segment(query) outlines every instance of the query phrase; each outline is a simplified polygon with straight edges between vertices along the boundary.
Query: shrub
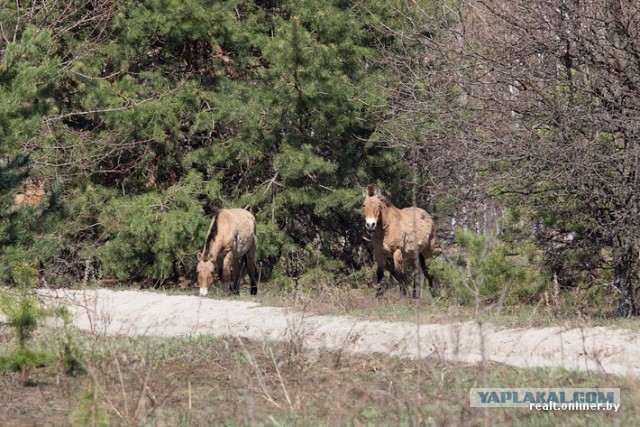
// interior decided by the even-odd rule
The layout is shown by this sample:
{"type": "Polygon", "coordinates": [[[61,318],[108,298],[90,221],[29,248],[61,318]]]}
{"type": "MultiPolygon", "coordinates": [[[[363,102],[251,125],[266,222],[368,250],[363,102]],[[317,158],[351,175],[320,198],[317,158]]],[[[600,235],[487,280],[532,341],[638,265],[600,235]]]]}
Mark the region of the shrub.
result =
{"type": "Polygon", "coordinates": [[[32,264],[22,263],[14,267],[12,277],[17,284],[15,288],[4,289],[0,291],[0,311],[6,315],[8,324],[14,329],[17,342],[17,346],[5,354],[0,354],[0,370],[8,370],[23,371],[31,367],[50,363],[54,356],[47,352],[36,352],[28,348],[28,343],[40,321],[48,316],[49,312],[38,303],[35,293],[35,284],[37,280],[36,269],[32,264]]]}
{"type": "Polygon", "coordinates": [[[544,289],[542,276],[537,264],[535,248],[525,245],[518,246],[494,240],[478,234],[458,229],[455,233],[456,251],[431,261],[431,270],[449,297],[453,298],[464,304],[468,304],[478,300],[483,303],[493,303],[502,298],[506,303],[529,302],[544,289]]]}
{"type": "MultiPolygon", "coordinates": [[[[62,318],[68,324],[69,317],[66,309],[50,309],[42,306],[37,299],[36,290],[37,277],[35,265],[24,262],[14,267],[12,274],[13,279],[16,284],[15,287],[0,290],[0,311],[6,315],[7,322],[14,330],[17,345],[13,348],[0,354],[0,370],[7,370],[28,372],[30,368],[49,365],[57,361],[59,357],[49,350],[34,350],[31,338],[42,321],[50,317],[62,318]]],[[[62,340],[63,351],[61,352],[62,364],[65,374],[76,375],[84,372],[78,358],[76,348],[72,345],[70,335],[65,335],[62,340]]]]}

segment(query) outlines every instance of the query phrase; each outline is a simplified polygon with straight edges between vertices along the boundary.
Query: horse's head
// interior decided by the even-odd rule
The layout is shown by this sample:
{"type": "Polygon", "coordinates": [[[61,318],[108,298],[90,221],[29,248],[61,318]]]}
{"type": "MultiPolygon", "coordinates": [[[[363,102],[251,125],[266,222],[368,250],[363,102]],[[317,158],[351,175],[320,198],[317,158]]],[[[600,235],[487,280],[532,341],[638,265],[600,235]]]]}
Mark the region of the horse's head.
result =
{"type": "Polygon", "coordinates": [[[214,263],[207,258],[200,258],[197,266],[198,278],[198,282],[200,289],[200,296],[205,296],[208,294],[208,290],[213,283],[214,263]]]}
{"type": "Polygon", "coordinates": [[[367,188],[363,189],[364,202],[365,224],[366,230],[370,233],[374,232],[381,218],[382,205],[383,205],[381,198],[382,194],[379,188],[374,185],[369,185],[367,188]]]}

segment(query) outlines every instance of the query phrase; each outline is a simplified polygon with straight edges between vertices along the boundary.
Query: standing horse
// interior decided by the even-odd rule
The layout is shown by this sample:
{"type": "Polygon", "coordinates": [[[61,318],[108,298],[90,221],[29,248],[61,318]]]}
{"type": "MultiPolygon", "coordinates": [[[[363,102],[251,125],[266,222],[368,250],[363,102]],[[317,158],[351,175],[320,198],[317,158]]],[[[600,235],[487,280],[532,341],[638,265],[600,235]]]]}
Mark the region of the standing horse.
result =
{"type": "Polygon", "coordinates": [[[215,211],[206,237],[204,247],[200,255],[197,267],[200,296],[207,296],[209,287],[213,284],[214,262],[217,267],[220,280],[224,291],[239,294],[240,265],[239,260],[244,257],[250,278],[251,288],[251,295],[257,295],[257,287],[255,257],[257,242],[255,217],[245,209],[223,209],[215,211]]]}
{"type": "Polygon", "coordinates": [[[414,284],[413,295],[416,299],[420,296],[425,274],[428,279],[430,288],[433,289],[433,279],[427,269],[425,259],[433,256],[436,240],[433,220],[425,210],[415,207],[399,209],[392,204],[387,193],[383,194],[380,190],[373,185],[369,185],[363,192],[366,229],[370,233],[374,251],[374,257],[377,264],[377,297],[381,296],[384,292],[381,282],[384,275],[385,264],[388,257],[393,257],[394,265],[394,275],[400,286],[400,290],[403,295],[407,294],[404,275],[403,261],[408,258],[414,262],[414,284]]]}

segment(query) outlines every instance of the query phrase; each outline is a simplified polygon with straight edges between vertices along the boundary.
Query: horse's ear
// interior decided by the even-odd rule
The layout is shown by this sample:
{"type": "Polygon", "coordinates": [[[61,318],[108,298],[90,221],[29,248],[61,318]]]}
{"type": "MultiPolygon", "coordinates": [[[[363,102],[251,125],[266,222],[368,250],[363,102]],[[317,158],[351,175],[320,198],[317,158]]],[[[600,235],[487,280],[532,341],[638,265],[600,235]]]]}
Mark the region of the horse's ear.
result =
{"type": "Polygon", "coordinates": [[[362,189],[362,194],[364,198],[365,196],[365,199],[368,195],[368,191],[366,187],[362,189]]]}
{"type": "Polygon", "coordinates": [[[375,196],[379,196],[378,197],[382,195],[383,194],[379,188],[376,188],[375,191],[375,196]]]}
{"type": "Polygon", "coordinates": [[[197,254],[197,260],[200,261],[202,260],[202,254],[203,253],[199,252],[197,254]]]}
{"type": "Polygon", "coordinates": [[[222,200],[218,198],[217,198],[212,201],[212,211],[214,215],[218,215],[217,214],[222,208],[222,200]]]}

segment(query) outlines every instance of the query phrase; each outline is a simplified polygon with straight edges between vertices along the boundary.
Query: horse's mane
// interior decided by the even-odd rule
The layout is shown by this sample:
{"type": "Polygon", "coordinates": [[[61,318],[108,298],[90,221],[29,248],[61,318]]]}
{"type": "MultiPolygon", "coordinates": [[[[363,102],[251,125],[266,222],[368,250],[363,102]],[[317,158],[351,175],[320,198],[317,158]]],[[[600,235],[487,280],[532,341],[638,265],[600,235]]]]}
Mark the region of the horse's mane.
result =
{"type": "Polygon", "coordinates": [[[384,190],[380,196],[378,196],[382,204],[386,207],[392,207],[394,206],[390,199],[391,198],[391,194],[388,191],[384,190]]]}
{"type": "Polygon", "coordinates": [[[219,213],[221,209],[214,205],[213,212],[213,218],[211,222],[206,236],[201,258],[206,261],[208,260],[208,256],[209,248],[211,241],[217,233],[217,229],[219,213]]]}
{"type": "Polygon", "coordinates": [[[375,184],[369,184],[366,189],[366,193],[370,197],[377,196],[381,202],[385,207],[392,207],[394,206],[390,199],[391,199],[391,193],[387,190],[379,190],[375,184]]]}

